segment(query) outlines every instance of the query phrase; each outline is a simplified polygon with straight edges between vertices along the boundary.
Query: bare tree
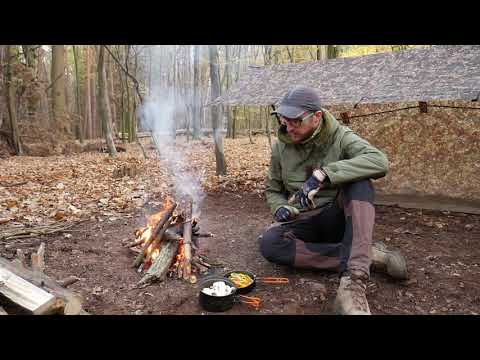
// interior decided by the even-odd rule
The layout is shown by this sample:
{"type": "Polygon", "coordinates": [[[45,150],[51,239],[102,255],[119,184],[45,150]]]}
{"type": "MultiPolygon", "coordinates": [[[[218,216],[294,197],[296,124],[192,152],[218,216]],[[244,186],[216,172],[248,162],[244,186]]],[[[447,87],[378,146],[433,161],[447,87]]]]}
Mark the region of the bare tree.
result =
{"type": "Polygon", "coordinates": [[[201,134],[200,133],[200,126],[201,116],[200,109],[201,111],[200,102],[200,64],[199,60],[200,56],[200,46],[195,44],[194,49],[194,70],[193,68],[194,73],[193,92],[193,139],[199,139],[201,134]]]}
{"type": "Polygon", "coordinates": [[[13,74],[13,59],[16,58],[15,50],[14,46],[6,45],[6,87],[5,91],[7,107],[9,116],[10,124],[10,139],[14,149],[17,155],[23,155],[23,150],[18,127],[16,107],[16,91],[15,80],[13,74]]]}
{"type": "Polygon", "coordinates": [[[92,133],[92,118],[91,113],[92,115],[91,102],[91,97],[90,92],[91,94],[90,72],[91,68],[90,63],[90,49],[89,45],[86,45],[85,50],[85,63],[86,61],[85,70],[85,108],[84,115],[85,113],[84,126],[84,131],[83,131],[87,138],[92,138],[93,134],[92,133]]]}
{"type": "MultiPolygon", "coordinates": [[[[231,83],[231,73],[230,68],[231,70],[231,63],[230,65],[231,60],[230,53],[231,50],[229,45],[225,45],[225,62],[226,60],[225,68],[225,72],[226,90],[227,92],[230,87],[231,83]]],[[[225,106],[225,110],[227,115],[227,137],[231,138],[232,136],[232,119],[230,106],[226,105],[228,106],[225,106]]]]}
{"type": "Polygon", "coordinates": [[[104,129],[107,146],[110,156],[115,156],[117,153],[113,139],[112,132],[112,126],[111,111],[109,102],[108,91],[108,86],[106,77],[105,62],[105,55],[104,57],[105,48],[101,45],[99,49],[98,66],[98,95],[99,111],[104,129]]]}
{"type": "Polygon", "coordinates": [[[64,45],[52,45],[51,79],[52,87],[52,109],[54,122],[57,128],[65,131],[68,130],[66,126],[66,112],[65,89],[65,60],[64,45]]]}
{"type": "MultiPolygon", "coordinates": [[[[216,175],[226,175],[227,170],[224,156],[223,139],[221,132],[219,128],[221,115],[219,106],[212,106],[211,112],[212,116],[212,125],[215,145],[216,165],[216,175]]],[[[211,90],[212,88],[211,97],[212,99],[216,99],[220,94],[220,83],[218,74],[218,51],[216,45],[209,45],[210,68],[211,90]]]]}
{"type": "Polygon", "coordinates": [[[337,49],[335,45],[317,45],[317,59],[315,60],[324,60],[336,58],[338,56],[337,49]]]}
{"type": "Polygon", "coordinates": [[[75,71],[75,96],[76,112],[77,116],[75,120],[75,136],[79,139],[82,144],[84,139],[83,132],[83,127],[81,114],[80,107],[80,82],[78,64],[78,55],[77,48],[74,44],[72,48],[73,52],[75,71]]]}

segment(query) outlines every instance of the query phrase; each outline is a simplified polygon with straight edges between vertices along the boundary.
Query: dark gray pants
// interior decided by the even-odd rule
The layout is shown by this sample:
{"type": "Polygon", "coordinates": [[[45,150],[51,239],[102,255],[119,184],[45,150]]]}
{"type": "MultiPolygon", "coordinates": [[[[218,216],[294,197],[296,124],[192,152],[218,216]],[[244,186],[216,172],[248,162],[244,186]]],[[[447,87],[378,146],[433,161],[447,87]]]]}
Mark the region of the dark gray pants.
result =
{"type": "Polygon", "coordinates": [[[303,268],[330,270],[342,273],[347,270],[361,270],[368,274],[371,262],[370,255],[375,214],[374,205],[374,190],[370,180],[364,180],[356,182],[349,183],[342,186],[335,201],[325,207],[302,213],[292,221],[281,223],[275,223],[267,229],[260,239],[260,252],[268,260],[274,263],[303,268]]]}

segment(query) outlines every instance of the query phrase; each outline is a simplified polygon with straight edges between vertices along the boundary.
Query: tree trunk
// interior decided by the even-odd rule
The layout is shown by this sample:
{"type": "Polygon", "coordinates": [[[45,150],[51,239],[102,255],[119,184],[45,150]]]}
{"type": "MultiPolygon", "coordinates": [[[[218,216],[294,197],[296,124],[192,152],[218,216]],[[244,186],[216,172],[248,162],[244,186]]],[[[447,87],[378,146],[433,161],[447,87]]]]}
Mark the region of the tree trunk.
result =
{"type": "Polygon", "coordinates": [[[90,80],[91,114],[91,134],[92,138],[98,138],[99,134],[97,120],[97,106],[96,83],[96,67],[95,60],[96,56],[95,45],[91,49],[92,53],[93,53],[90,59],[91,60],[90,69],[90,73],[91,77],[90,80]]]}
{"type": "Polygon", "coordinates": [[[45,90],[46,86],[45,85],[48,81],[47,69],[46,68],[44,58],[45,51],[41,48],[37,48],[37,66],[36,73],[37,79],[40,84],[39,93],[39,106],[37,110],[42,114],[41,119],[41,124],[45,129],[49,129],[51,123],[48,98],[47,93],[45,90]]]}
{"type": "Polygon", "coordinates": [[[249,108],[247,111],[247,106],[244,106],[244,116],[246,120],[247,118],[248,128],[248,134],[250,143],[253,144],[253,142],[251,134],[251,116],[249,108]]]}
{"type": "Polygon", "coordinates": [[[236,129],[237,115],[238,111],[237,106],[234,106],[233,109],[232,130],[232,138],[235,139],[236,137],[236,129]]]}
{"type": "MultiPolygon", "coordinates": [[[[223,137],[219,128],[220,121],[221,115],[219,114],[220,110],[220,106],[211,106],[212,120],[212,126],[214,133],[214,137],[216,161],[216,175],[226,175],[226,165],[224,156],[223,141],[223,137]]],[[[219,96],[220,92],[220,83],[218,75],[218,53],[216,45],[209,45],[210,65],[210,74],[212,90],[212,94],[211,98],[215,99],[219,96]]]]}
{"type": "Polygon", "coordinates": [[[108,151],[111,156],[116,156],[117,153],[113,139],[112,132],[112,123],[111,114],[108,95],[108,86],[106,78],[105,64],[104,53],[105,49],[104,46],[100,46],[99,50],[98,65],[98,89],[99,111],[104,130],[105,130],[105,135],[108,151]]]}
{"type": "Polygon", "coordinates": [[[200,109],[200,85],[201,87],[200,80],[200,65],[199,61],[200,53],[200,45],[194,45],[194,73],[193,96],[193,139],[199,139],[201,135],[200,118],[201,118],[200,109]]]}
{"type": "Polygon", "coordinates": [[[107,74],[109,86],[109,96],[111,108],[112,116],[112,128],[115,135],[117,132],[117,109],[115,100],[114,83],[114,74],[112,61],[111,57],[108,57],[108,66],[107,70],[108,70],[107,74]]]}
{"type": "Polygon", "coordinates": [[[272,144],[271,135],[271,128],[270,130],[271,121],[269,113],[269,111],[268,107],[264,107],[263,109],[264,109],[266,117],[266,129],[269,145],[271,149],[272,144]]]}
{"type": "Polygon", "coordinates": [[[85,113],[84,126],[84,133],[87,139],[91,139],[93,134],[92,133],[92,120],[91,113],[92,115],[91,104],[91,97],[90,92],[91,94],[90,71],[91,67],[90,62],[90,52],[89,45],[86,45],[85,50],[85,56],[86,62],[85,71],[86,75],[85,80],[85,108],[84,115],[85,113]]]}
{"type": "Polygon", "coordinates": [[[317,60],[324,60],[336,58],[338,54],[337,55],[337,50],[335,46],[333,45],[317,45],[317,60]]]}
{"type": "Polygon", "coordinates": [[[10,124],[11,137],[10,138],[14,149],[17,155],[23,155],[23,149],[20,137],[17,119],[16,106],[16,87],[15,85],[12,67],[13,58],[15,58],[14,47],[10,45],[6,45],[6,88],[5,90],[7,107],[9,116],[10,124]]]}
{"type": "Polygon", "coordinates": [[[332,45],[328,45],[327,50],[327,55],[328,59],[332,59],[337,58],[338,54],[336,46],[332,45]]]}
{"type": "MultiPolygon", "coordinates": [[[[22,47],[25,58],[26,63],[30,73],[32,80],[35,76],[36,71],[35,52],[35,48],[31,45],[22,45],[22,47]]],[[[30,120],[34,120],[37,110],[37,102],[34,96],[29,96],[31,97],[27,97],[27,111],[28,115],[27,115],[30,120]]]]}
{"type": "MultiPolygon", "coordinates": [[[[231,68],[230,61],[231,63],[230,51],[230,47],[229,45],[225,45],[225,51],[226,63],[225,68],[226,86],[226,90],[227,92],[230,87],[231,83],[231,68]]],[[[231,107],[227,105],[225,108],[226,113],[227,117],[227,136],[228,138],[232,138],[232,118],[230,108],[231,107]]]]}
{"type": "Polygon", "coordinates": [[[52,45],[52,58],[51,71],[52,95],[52,112],[55,126],[61,131],[66,132],[67,128],[65,92],[65,60],[64,45],[52,45]]]}
{"type": "Polygon", "coordinates": [[[76,102],[76,112],[78,116],[75,120],[75,132],[76,138],[80,139],[80,143],[84,142],[82,118],[80,108],[80,80],[78,66],[78,54],[77,49],[75,45],[73,45],[73,52],[75,71],[75,81],[76,99],[75,104],[76,102]]]}
{"type": "MultiPolygon", "coordinates": [[[[130,132],[131,126],[131,112],[130,93],[129,89],[128,78],[126,74],[124,75],[125,81],[126,99],[124,119],[125,132],[127,133],[128,130],[128,141],[130,142],[132,141],[131,130],[130,132]]],[[[128,62],[130,46],[129,45],[125,45],[125,67],[128,72],[128,62]]]]}

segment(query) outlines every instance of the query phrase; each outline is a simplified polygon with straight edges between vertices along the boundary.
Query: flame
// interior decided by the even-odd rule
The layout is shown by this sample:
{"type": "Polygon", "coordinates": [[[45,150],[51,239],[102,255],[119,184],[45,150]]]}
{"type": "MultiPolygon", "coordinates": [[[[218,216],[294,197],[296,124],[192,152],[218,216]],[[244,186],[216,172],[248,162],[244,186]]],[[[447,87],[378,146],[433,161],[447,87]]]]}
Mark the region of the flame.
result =
{"type": "Polygon", "coordinates": [[[183,238],[182,238],[179,243],[179,245],[178,252],[176,257],[175,262],[172,266],[172,268],[176,268],[181,262],[185,256],[185,247],[183,242],[183,238]]]}
{"type": "Polygon", "coordinates": [[[155,250],[154,249],[151,255],[151,258],[152,264],[159,255],[160,251],[157,247],[155,250]]]}
{"type": "MultiPolygon", "coordinates": [[[[168,197],[163,204],[163,210],[149,216],[147,222],[147,226],[139,229],[135,232],[136,239],[139,245],[143,247],[148,239],[149,239],[154,229],[169,208],[173,205],[173,201],[168,197]]],[[[152,244],[150,244],[146,250],[146,260],[143,265],[144,270],[151,266],[158,257],[160,253],[160,249],[152,244]]],[[[174,264],[170,267],[171,271],[177,268],[181,263],[185,257],[185,247],[183,242],[183,238],[181,238],[179,244],[178,252],[175,258],[174,264]]],[[[172,215],[173,219],[172,225],[179,221],[179,215],[174,211],[172,215]]]]}

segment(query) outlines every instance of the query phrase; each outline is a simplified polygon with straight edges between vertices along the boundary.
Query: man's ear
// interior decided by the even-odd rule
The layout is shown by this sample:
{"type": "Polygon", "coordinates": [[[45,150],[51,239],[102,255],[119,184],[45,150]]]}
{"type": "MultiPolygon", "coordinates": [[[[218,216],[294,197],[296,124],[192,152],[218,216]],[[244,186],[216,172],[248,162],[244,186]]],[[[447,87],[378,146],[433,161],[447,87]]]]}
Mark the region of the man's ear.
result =
{"type": "Polygon", "coordinates": [[[315,116],[317,119],[317,125],[321,123],[322,119],[323,118],[322,113],[321,111],[317,111],[316,113],[315,111],[315,116]]]}

